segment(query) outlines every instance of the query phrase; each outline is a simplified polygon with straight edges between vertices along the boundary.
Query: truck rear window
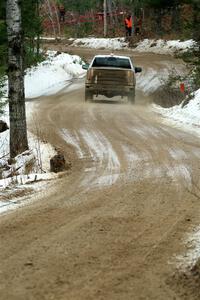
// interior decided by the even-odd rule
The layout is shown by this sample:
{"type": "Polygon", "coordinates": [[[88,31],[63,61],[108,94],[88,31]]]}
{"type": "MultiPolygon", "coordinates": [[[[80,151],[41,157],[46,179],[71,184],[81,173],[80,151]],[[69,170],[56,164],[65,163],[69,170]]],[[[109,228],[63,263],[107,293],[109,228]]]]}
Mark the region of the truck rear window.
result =
{"type": "Polygon", "coordinates": [[[131,65],[129,59],[124,58],[120,58],[114,57],[110,56],[112,57],[96,57],[93,62],[92,67],[111,67],[118,68],[131,69],[131,65]]]}

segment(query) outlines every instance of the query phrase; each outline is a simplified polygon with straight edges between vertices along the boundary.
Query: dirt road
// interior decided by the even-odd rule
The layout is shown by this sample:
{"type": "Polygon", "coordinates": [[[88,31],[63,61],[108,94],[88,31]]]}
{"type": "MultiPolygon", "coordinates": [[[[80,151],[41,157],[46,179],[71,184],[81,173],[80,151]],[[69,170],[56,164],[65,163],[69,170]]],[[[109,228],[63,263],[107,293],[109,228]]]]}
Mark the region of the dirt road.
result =
{"type": "MultiPolygon", "coordinates": [[[[72,171],[54,182],[54,186],[43,193],[35,196],[38,200],[27,206],[0,218],[0,300],[82,299],[80,300],[107,299],[122,300],[143,299],[199,299],[199,289],[188,280],[188,284],[179,277],[176,267],[174,256],[186,250],[181,242],[184,235],[193,226],[198,224],[200,215],[198,190],[200,174],[199,164],[200,154],[200,142],[198,138],[180,130],[164,125],[147,104],[148,100],[138,91],[136,105],[132,106],[122,102],[111,103],[107,102],[84,103],[84,81],[80,80],[58,95],[36,100],[36,112],[31,122],[40,124],[40,135],[65,153],[67,158],[72,162],[72,171]]],[[[137,59],[145,69],[144,57],[138,55],[137,59]]]]}

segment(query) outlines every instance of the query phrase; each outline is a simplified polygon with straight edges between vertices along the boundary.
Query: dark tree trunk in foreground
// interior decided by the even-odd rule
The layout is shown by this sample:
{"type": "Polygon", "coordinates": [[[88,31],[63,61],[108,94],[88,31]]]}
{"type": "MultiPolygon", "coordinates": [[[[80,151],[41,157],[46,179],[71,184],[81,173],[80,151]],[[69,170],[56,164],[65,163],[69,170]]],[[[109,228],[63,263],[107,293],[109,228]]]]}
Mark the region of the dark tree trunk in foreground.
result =
{"type": "Polygon", "coordinates": [[[21,20],[21,13],[20,0],[7,0],[7,22],[8,44],[8,80],[9,90],[8,94],[9,100],[10,127],[10,154],[11,158],[28,149],[27,133],[26,122],[25,105],[24,86],[24,81],[23,58],[24,54],[23,47],[22,29],[21,20]]]}

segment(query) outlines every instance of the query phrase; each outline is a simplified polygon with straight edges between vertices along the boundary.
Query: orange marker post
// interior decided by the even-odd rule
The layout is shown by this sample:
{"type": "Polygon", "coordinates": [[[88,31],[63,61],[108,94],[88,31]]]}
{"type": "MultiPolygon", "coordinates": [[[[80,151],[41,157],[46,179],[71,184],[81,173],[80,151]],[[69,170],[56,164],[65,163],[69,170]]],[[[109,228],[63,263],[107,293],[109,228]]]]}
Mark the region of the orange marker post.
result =
{"type": "Polygon", "coordinates": [[[185,91],[185,87],[184,83],[181,83],[180,85],[180,89],[181,93],[184,93],[185,91]]]}

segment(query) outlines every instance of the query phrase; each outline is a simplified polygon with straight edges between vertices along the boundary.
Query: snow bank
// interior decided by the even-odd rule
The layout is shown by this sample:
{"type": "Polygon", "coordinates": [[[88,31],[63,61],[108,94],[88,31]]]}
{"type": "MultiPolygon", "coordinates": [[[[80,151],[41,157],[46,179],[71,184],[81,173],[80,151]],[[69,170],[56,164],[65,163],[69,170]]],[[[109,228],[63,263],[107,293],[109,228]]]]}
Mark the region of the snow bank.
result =
{"type": "Polygon", "coordinates": [[[158,106],[154,105],[154,109],[173,123],[173,124],[182,128],[188,129],[194,131],[198,134],[199,134],[200,128],[200,89],[194,93],[194,99],[190,100],[188,104],[183,107],[182,108],[182,104],[168,108],[162,108],[158,106]]]}
{"type": "Polygon", "coordinates": [[[160,39],[159,40],[149,39],[145,39],[137,43],[135,48],[128,48],[128,42],[125,41],[125,38],[81,38],[77,39],[71,39],[69,40],[73,41],[72,46],[84,47],[91,48],[100,49],[102,48],[114,50],[120,50],[125,48],[131,50],[141,52],[150,52],[160,54],[172,54],[178,51],[181,52],[187,51],[192,48],[196,45],[195,41],[191,40],[184,41],[176,40],[172,40],[168,41],[160,39]]]}
{"type": "Polygon", "coordinates": [[[42,95],[48,95],[53,94],[57,92],[66,86],[74,78],[78,78],[85,75],[86,71],[82,69],[83,62],[80,57],[75,55],[71,55],[64,53],[57,55],[55,51],[48,51],[48,58],[37,66],[28,70],[27,70],[25,78],[25,94],[26,98],[31,98],[38,97],[42,95]]]}
{"type": "Polygon", "coordinates": [[[0,135],[3,141],[0,145],[0,168],[2,168],[2,172],[1,177],[4,179],[0,179],[0,213],[17,208],[25,204],[25,202],[22,203],[17,200],[12,200],[15,194],[17,195],[19,191],[23,189],[26,194],[26,190],[30,189],[34,190],[43,188],[44,181],[56,178],[57,174],[50,173],[50,158],[56,154],[56,152],[53,147],[49,144],[41,141],[35,136],[29,132],[28,133],[29,146],[31,150],[28,150],[14,158],[14,162],[11,164],[8,163],[9,153],[9,130],[0,135]],[[10,192],[11,194],[11,200],[6,201],[1,199],[6,198],[10,199],[10,192]]]}
{"type": "Polygon", "coordinates": [[[160,54],[172,54],[176,52],[185,52],[192,48],[196,46],[196,42],[192,40],[189,40],[181,42],[180,40],[169,40],[169,41],[158,39],[160,40],[148,39],[144,39],[144,40],[139,42],[134,50],[134,51],[143,52],[150,52],[160,54]]]}
{"type": "MultiPolygon", "coordinates": [[[[30,171],[36,173],[46,173],[50,172],[50,158],[56,154],[56,152],[53,147],[49,144],[42,141],[36,136],[29,132],[28,133],[29,148],[31,149],[24,152],[15,157],[14,162],[11,164],[8,163],[9,155],[9,131],[7,131],[2,134],[3,136],[2,142],[0,146],[0,168],[2,168],[1,178],[5,178],[18,175],[27,174],[28,169],[30,168],[30,171]]],[[[0,188],[1,190],[1,185],[0,188]]]]}
{"type": "Polygon", "coordinates": [[[118,38],[85,38],[71,39],[69,40],[73,41],[72,46],[85,47],[89,48],[100,49],[104,48],[105,49],[118,50],[123,49],[128,47],[128,43],[126,41],[125,43],[125,38],[120,38],[120,37],[118,38]]]}
{"type": "Polygon", "coordinates": [[[200,226],[195,227],[190,231],[192,232],[187,233],[183,241],[181,242],[187,247],[187,251],[185,253],[178,255],[174,256],[171,262],[176,264],[176,265],[181,271],[185,271],[189,268],[193,268],[200,258],[200,226]]]}
{"type": "Polygon", "coordinates": [[[146,68],[148,69],[143,69],[142,73],[136,75],[136,88],[140,90],[146,95],[150,94],[156,91],[159,87],[163,85],[163,81],[164,82],[168,79],[169,75],[169,69],[166,68],[162,69],[159,71],[155,69],[151,68],[146,68]]]}
{"type": "MultiPolygon", "coordinates": [[[[25,97],[28,98],[36,98],[36,97],[54,94],[70,84],[73,78],[74,79],[83,77],[85,75],[86,71],[81,68],[84,63],[80,57],[76,55],[72,55],[64,53],[59,54],[55,51],[47,51],[47,59],[36,66],[26,70],[25,75],[25,97]]],[[[7,96],[8,86],[7,79],[5,81],[4,92],[7,96]]]]}
{"type": "Polygon", "coordinates": [[[33,202],[35,199],[28,196],[30,192],[36,191],[40,191],[45,188],[46,190],[47,186],[43,184],[45,180],[47,185],[51,179],[52,180],[57,178],[57,174],[44,173],[42,174],[38,174],[20,175],[0,180],[0,195],[1,199],[0,204],[0,214],[13,210],[17,209],[26,205],[33,202]],[[20,197],[19,199],[17,195],[21,196],[20,197]]]}

